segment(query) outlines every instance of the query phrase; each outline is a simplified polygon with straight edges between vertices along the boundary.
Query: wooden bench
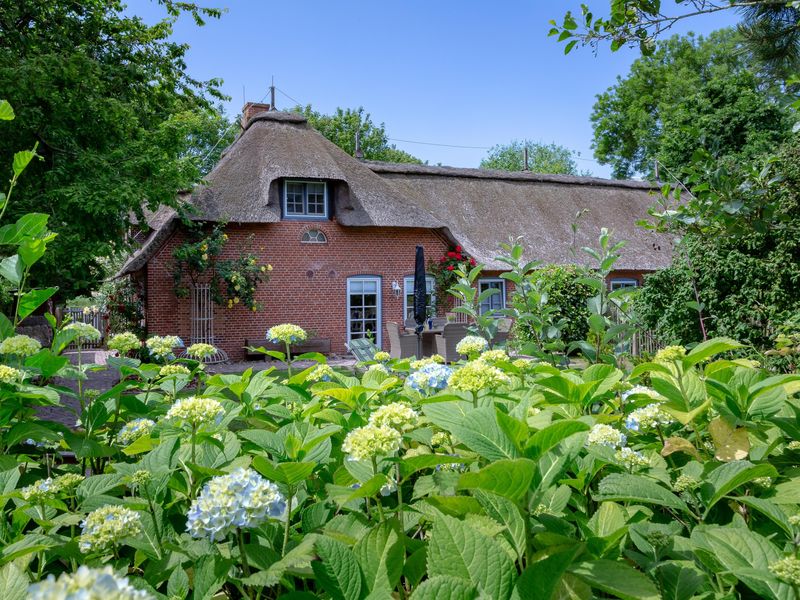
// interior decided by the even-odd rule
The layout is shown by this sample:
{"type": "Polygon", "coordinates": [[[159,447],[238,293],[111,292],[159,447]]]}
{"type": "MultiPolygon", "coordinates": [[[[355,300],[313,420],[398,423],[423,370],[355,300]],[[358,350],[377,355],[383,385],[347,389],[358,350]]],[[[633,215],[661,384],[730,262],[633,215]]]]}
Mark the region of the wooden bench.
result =
{"type": "MultiPolygon", "coordinates": [[[[331,340],[328,338],[311,338],[302,342],[291,345],[290,349],[293,356],[311,352],[315,352],[327,355],[331,353],[331,340]]],[[[251,359],[271,359],[273,358],[258,352],[254,352],[246,349],[249,347],[257,348],[262,347],[268,350],[281,352],[285,352],[285,345],[271,342],[265,339],[245,339],[246,358],[251,359]]]]}

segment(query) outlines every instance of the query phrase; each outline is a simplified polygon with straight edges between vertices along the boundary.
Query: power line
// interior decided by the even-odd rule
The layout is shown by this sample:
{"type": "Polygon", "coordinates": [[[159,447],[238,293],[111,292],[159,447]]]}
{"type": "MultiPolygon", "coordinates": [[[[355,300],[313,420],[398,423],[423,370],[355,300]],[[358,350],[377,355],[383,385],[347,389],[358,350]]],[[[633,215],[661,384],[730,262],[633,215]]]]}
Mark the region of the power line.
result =
{"type": "MultiPolygon", "coordinates": [[[[204,157],[203,156],[202,162],[205,162],[211,155],[218,146],[227,135],[233,126],[237,124],[237,120],[233,120],[229,125],[224,131],[216,142],[204,157]]],[[[270,91],[267,91],[258,102],[263,102],[266,98],[270,91]]]]}
{"type": "Polygon", "coordinates": [[[285,92],[281,89],[276,87],[275,89],[285,96],[287,98],[299,106],[305,106],[304,104],[297,100],[292,97],[285,92]]]}
{"type": "Polygon", "coordinates": [[[390,141],[424,145],[444,147],[467,149],[471,149],[490,150],[491,147],[476,146],[458,145],[453,144],[437,143],[418,141],[409,140],[394,138],[386,138],[390,141]]]}

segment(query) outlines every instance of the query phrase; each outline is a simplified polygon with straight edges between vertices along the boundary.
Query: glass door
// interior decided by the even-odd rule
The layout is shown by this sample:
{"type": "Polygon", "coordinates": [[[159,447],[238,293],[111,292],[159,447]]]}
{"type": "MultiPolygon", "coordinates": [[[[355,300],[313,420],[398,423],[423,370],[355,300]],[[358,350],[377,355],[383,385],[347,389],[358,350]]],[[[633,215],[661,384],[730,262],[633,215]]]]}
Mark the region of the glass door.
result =
{"type": "Polygon", "coordinates": [[[381,348],[381,281],[380,277],[362,276],[348,278],[347,283],[347,340],[369,337],[381,348]]]}

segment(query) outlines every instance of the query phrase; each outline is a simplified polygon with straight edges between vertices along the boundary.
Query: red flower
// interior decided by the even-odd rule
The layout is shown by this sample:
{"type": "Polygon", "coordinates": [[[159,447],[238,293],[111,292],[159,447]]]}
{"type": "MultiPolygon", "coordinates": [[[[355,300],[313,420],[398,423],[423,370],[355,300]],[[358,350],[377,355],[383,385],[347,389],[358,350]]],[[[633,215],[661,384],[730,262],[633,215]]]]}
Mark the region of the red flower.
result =
{"type": "Polygon", "coordinates": [[[457,253],[455,258],[460,261],[460,260],[464,259],[463,258],[462,254],[458,253],[457,253]]]}
{"type": "Polygon", "coordinates": [[[448,271],[452,271],[454,270],[454,266],[452,265],[448,265],[447,268],[448,271]]]}
{"type": "Polygon", "coordinates": [[[462,247],[459,245],[458,244],[455,248],[455,250],[457,253],[461,253],[462,251],[462,247]]]}
{"type": "Polygon", "coordinates": [[[450,258],[456,258],[457,255],[456,252],[455,252],[449,251],[451,252],[447,252],[447,257],[450,258]]]}
{"type": "Polygon", "coordinates": [[[446,256],[442,256],[440,259],[440,263],[445,263],[447,261],[447,257],[446,256]]]}
{"type": "Polygon", "coordinates": [[[476,262],[474,258],[470,258],[470,260],[469,261],[471,266],[475,266],[476,264],[476,262]]]}

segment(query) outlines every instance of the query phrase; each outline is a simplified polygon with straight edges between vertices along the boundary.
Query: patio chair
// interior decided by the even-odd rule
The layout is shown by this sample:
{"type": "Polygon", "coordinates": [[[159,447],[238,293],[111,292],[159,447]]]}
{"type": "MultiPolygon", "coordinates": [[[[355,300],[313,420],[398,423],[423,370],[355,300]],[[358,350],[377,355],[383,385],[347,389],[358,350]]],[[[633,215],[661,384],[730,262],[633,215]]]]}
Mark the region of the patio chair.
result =
{"type": "Polygon", "coordinates": [[[386,326],[389,338],[390,346],[390,354],[392,358],[406,358],[415,356],[417,349],[417,336],[412,334],[401,334],[399,324],[395,322],[387,322],[386,326]]]}
{"type": "Polygon", "coordinates": [[[380,350],[373,341],[367,338],[361,338],[357,339],[353,339],[348,343],[346,345],[349,350],[359,362],[365,362],[372,361],[376,352],[380,350]]]}
{"type": "Polygon", "coordinates": [[[446,317],[434,317],[432,321],[433,328],[436,329],[443,328],[448,322],[446,317]]]}
{"type": "Polygon", "coordinates": [[[412,317],[413,318],[409,318],[405,319],[404,323],[404,327],[407,329],[415,329],[416,327],[416,322],[414,318],[412,317]]]}
{"type": "Polygon", "coordinates": [[[457,361],[462,357],[456,351],[457,344],[468,334],[467,325],[459,323],[449,323],[444,325],[442,334],[436,335],[436,347],[437,353],[444,357],[445,361],[449,363],[457,361]]]}

